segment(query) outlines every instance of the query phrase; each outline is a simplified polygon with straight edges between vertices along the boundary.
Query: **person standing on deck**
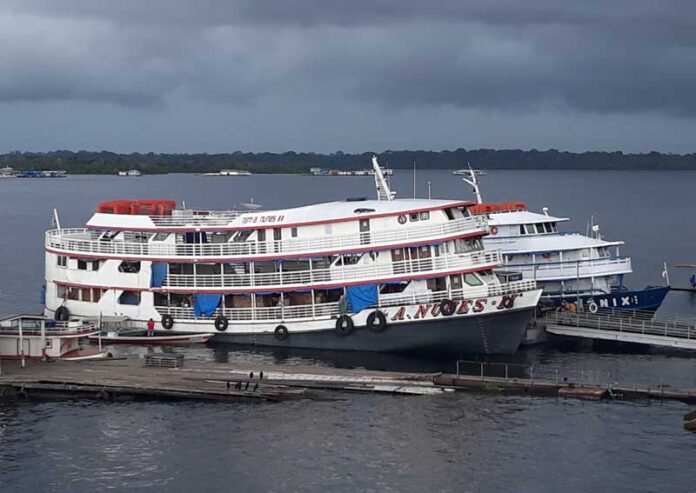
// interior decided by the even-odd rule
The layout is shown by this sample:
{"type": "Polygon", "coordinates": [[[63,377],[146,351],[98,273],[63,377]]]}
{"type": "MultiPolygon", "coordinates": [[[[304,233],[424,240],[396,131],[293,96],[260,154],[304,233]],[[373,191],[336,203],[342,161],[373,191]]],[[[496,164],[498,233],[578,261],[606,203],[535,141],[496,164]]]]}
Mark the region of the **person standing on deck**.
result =
{"type": "Polygon", "coordinates": [[[147,323],[147,336],[149,337],[154,336],[155,323],[153,319],[151,317],[147,323]]]}

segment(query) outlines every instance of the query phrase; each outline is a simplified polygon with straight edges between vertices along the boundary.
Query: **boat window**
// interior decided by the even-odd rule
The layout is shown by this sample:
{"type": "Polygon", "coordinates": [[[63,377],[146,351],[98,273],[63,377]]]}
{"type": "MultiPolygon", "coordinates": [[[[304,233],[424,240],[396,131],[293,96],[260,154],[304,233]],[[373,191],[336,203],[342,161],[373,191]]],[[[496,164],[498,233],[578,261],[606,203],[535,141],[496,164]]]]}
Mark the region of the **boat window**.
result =
{"type": "Polygon", "coordinates": [[[87,288],[83,288],[81,291],[81,301],[86,302],[91,302],[92,300],[91,293],[91,289],[87,288]]]}
{"type": "Polygon", "coordinates": [[[402,293],[406,289],[409,284],[408,282],[400,282],[397,283],[382,284],[380,288],[380,294],[393,294],[402,293]]]}
{"type": "Polygon", "coordinates": [[[257,230],[257,241],[261,242],[265,242],[266,240],[266,230],[264,229],[261,229],[257,230]]]}
{"type": "Polygon", "coordinates": [[[438,277],[436,278],[428,279],[426,283],[428,289],[434,292],[441,291],[445,291],[447,288],[446,281],[446,277],[438,277]]]}
{"type": "Polygon", "coordinates": [[[101,265],[101,261],[97,260],[95,260],[91,262],[91,270],[94,271],[98,271],[101,265]]]}
{"type": "Polygon", "coordinates": [[[417,213],[411,213],[410,216],[410,220],[411,222],[415,222],[419,220],[419,214],[417,213]]]}
{"type": "Polygon", "coordinates": [[[422,221],[431,219],[430,218],[430,213],[429,211],[425,211],[420,213],[420,220],[422,221]]]}
{"type": "Polygon", "coordinates": [[[78,271],[79,270],[87,270],[87,261],[86,261],[82,259],[78,259],[77,264],[78,271]]]}
{"type": "Polygon", "coordinates": [[[471,273],[468,273],[463,275],[463,279],[466,284],[470,286],[479,286],[483,284],[483,283],[475,274],[471,273]]]}
{"type": "Polygon", "coordinates": [[[124,305],[140,305],[140,292],[134,291],[123,291],[121,295],[120,295],[118,299],[118,303],[124,305]]]}
{"type": "Polygon", "coordinates": [[[537,223],[535,224],[536,232],[537,234],[541,234],[545,233],[544,227],[543,223],[537,223]]]}
{"type": "Polygon", "coordinates": [[[138,273],[140,270],[140,261],[122,261],[118,269],[119,272],[128,273],[138,273]]]}
{"type": "Polygon", "coordinates": [[[196,274],[203,275],[216,275],[221,274],[221,264],[206,264],[200,263],[202,264],[196,264],[196,274]]]}
{"type": "Polygon", "coordinates": [[[93,288],[92,291],[92,301],[95,302],[99,302],[101,298],[102,292],[102,290],[98,288],[93,288]]]}
{"type": "Polygon", "coordinates": [[[251,235],[253,231],[254,230],[240,230],[235,233],[233,237],[233,241],[236,242],[245,242],[251,235]]]}
{"type": "Polygon", "coordinates": [[[298,235],[298,231],[297,227],[292,227],[291,230],[291,236],[292,238],[296,238],[298,235]]]}
{"type": "Polygon", "coordinates": [[[317,304],[338,302],[342,295],[342,289],[327,289],[325,290],[314,290],[315,302],[317,304]]]}
{"type": "Polygon", "coordinates": [[[462,287],[462,278],[460,274],[456,274],[458,275],[451,275],[450,278],[450,285],[451,289],[461,289],[462,287]]]}
{"type": "Polygon", "coordinates": [[[165,241],[170,235],[170,233],[166,233],[158,232],[160,233],[156,233],[153,237],[153,241],[165,241]]]}
{"type": "Polygon", "coordinates": [[[274,240],[277,241],[281,240],[282,238],[282,229],[280,228],[274,228],[273,231],[274,240]]]}
{"type": "Polygon", "coordinates": [[[79,288],[73,287],[69,287],[68,289],[67,298],[70,300],[79,300],[79,288]]]}
{"type": "Polygon", "coordinates": [[[552,228],[553,233],[558,231],[557,227],[557,223],[553,222],[555,223],[550,223],[552,228]]]}
{"type": "Polygon", "coordinates": [[[57,266],[62,267],[67,267],[67,258],[66,256],[58,255],[57,258],[57,266]]]}
{"type": "Polygon", "coordinates": [[[551,224],[552,223],[544,223],[544,226],[546,233],[552,233],[553,231],[551,224]]]}
{"type": "Polygon", "coordinates": [[[67,287],[63,285],[57,284],[56,285],[56,294],[57,298],[61,299],[65,299],[67,296],[67,287]]]}
{"type": "Polygon", "coordinates": [[[519,228],[519,234],[521,235],[525,235],[526,233],[525,227],[524,225],[520,225],[519,228]]]}
{"type": "Polygon", "coordinates": [[[448,209],[444,209],[444,211],[446,215],[449,220],[453,220],[454,219],[454,215],[451,208],[446,208],[448,209]]]}
{"type": "Polygon", "coordinates": [[[471,216],[471,212],[469,208],[467,207],[464,207],[460,208],[460,210],[461,212],[463,217],[469,217],[471,216]]]}

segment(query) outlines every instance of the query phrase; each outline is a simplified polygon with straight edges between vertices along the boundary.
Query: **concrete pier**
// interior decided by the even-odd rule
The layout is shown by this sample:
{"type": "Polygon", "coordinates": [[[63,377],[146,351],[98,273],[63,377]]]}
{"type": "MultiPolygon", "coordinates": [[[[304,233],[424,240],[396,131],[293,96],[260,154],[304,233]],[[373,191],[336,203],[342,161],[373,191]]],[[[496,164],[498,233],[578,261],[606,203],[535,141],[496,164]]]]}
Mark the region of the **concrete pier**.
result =
{"type": "Polygon", "coordinates": [[[307,399],[337,398],[336,392],[371,392],[413,395],[435,395],[456,391],[464,391],[587,399],[593,400],[602,399],[624,400],[645,399],[677,400],[688,403],[696,403],[696,389],[678,389],[663,386],[651,387],[591,385],[530,378],[509,378],[472,375],[433,373],[405,373],[331,368],[312,366],[278,365],[246,362],[220,363],[187,360],[182,368],[146,367],[142,358],[82,361],[31,362],[23,369],[18,363],[3,361],[0,379],[0,398],[48,398],[52,399],[81,398],[112,400],[135,399],[187,399],[227,401],[239,399],[269,401],[303,398],[307,399]]]}

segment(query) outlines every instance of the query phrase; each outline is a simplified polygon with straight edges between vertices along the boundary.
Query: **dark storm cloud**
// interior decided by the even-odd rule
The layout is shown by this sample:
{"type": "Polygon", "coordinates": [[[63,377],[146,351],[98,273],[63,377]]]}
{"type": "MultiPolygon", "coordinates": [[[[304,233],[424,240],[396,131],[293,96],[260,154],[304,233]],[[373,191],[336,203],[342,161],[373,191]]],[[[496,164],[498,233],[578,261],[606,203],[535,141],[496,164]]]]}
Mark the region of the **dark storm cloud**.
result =
{"type": "Polygon", "coordinates": [[[270,96],[301,100],[354,101],[393,107],[443,106],[510,111],[557,111],[629,114],[648,112],[690,117],[696,113],[696,5],[692,2],[656,2],[644,0],[560,2],[556,0],[502,1],[380,1],[330,2],[317,0],[281,1],[122,0],[107,2],[67,0],[19,0],[5,3],[0,20],[0,100],[71,100],[100,101],[128,106],[165,105],[171,99],[215,101],[249,104],[270,96]]]}

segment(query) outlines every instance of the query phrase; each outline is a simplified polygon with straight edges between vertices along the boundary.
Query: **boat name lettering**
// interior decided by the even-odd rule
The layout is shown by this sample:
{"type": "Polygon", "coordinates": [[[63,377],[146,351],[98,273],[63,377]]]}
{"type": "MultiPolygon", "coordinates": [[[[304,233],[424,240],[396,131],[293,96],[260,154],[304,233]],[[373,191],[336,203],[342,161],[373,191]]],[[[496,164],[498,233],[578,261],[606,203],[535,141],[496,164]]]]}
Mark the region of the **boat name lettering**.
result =
{"type": "MultiPolygon", "coordinates": [[[[427,304],[421,304],[414,307],[403,306],[396,308],[392,313],[392,309],[383,310],[385,314],[392,322],[412,319],[419,320],[417,319],[443,317],[440,303],[429,303],[427,304]]],[[[454,313],[458,315],[464,315],[470,312],[475,313],[483,312],[488,304],[489,299],[483,298],[474,300],[462,300],[457,302],[456,308],[454,313]]],[[[516,299],[519,294],[503,295],[497,303],[496,309],[501,310],[513,308],[516,299]]]]}
{"type": "Polygon", "coordinates": [[[246,217],[242,219],[242,224],[262,224],[282,222],[284,219],[284,215],[268,215],[266,216],[254,216],[246,217]]]}

